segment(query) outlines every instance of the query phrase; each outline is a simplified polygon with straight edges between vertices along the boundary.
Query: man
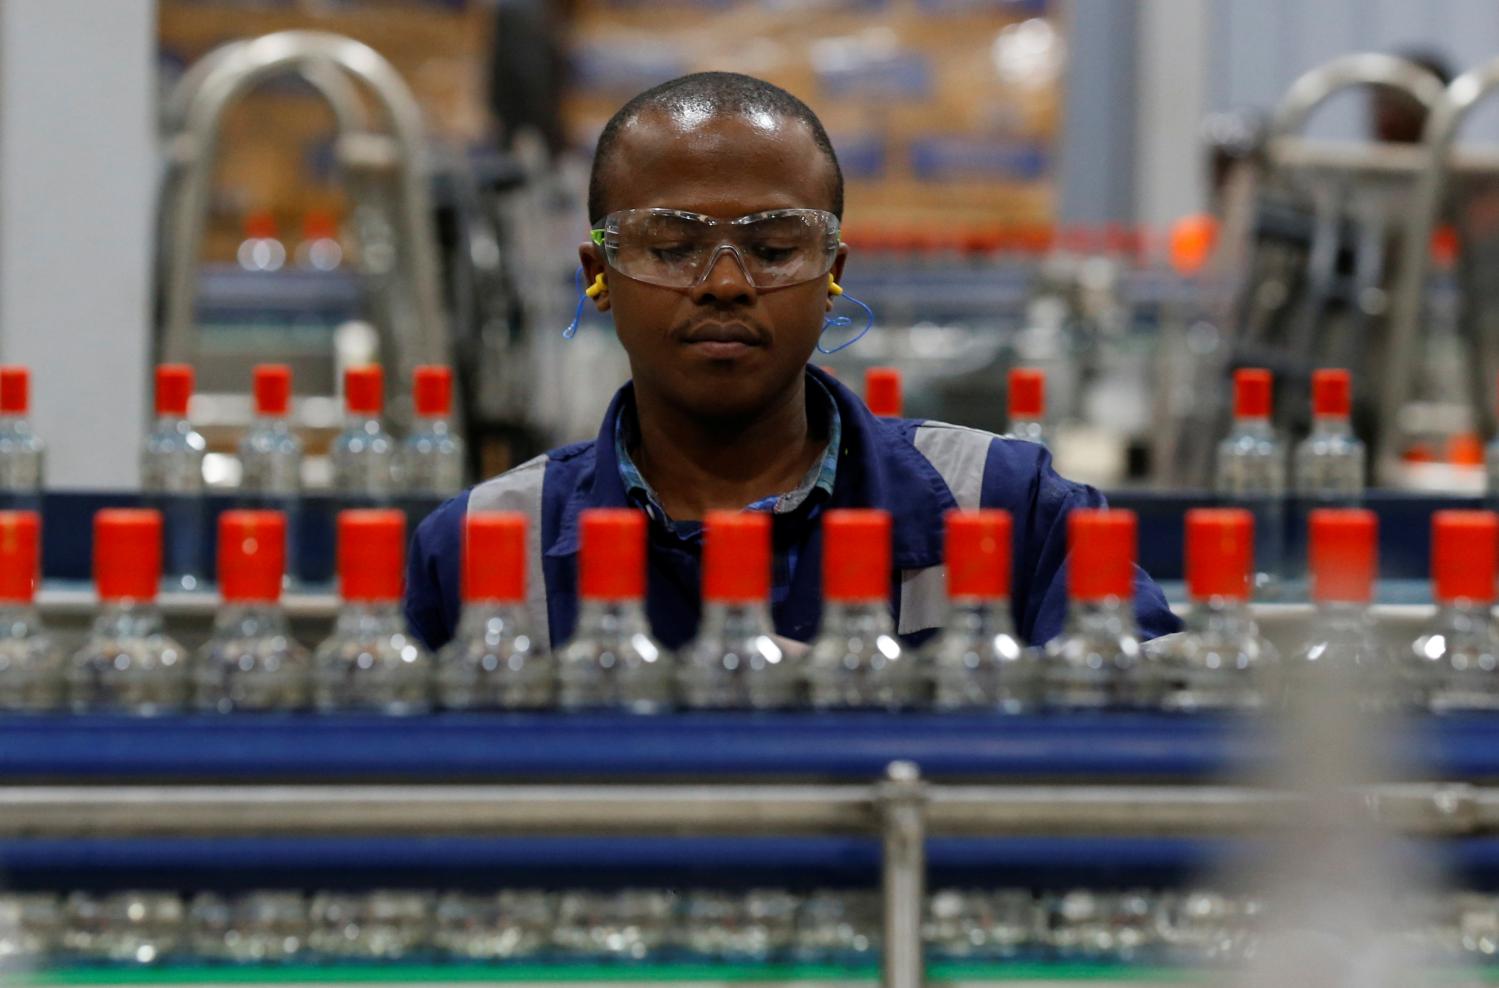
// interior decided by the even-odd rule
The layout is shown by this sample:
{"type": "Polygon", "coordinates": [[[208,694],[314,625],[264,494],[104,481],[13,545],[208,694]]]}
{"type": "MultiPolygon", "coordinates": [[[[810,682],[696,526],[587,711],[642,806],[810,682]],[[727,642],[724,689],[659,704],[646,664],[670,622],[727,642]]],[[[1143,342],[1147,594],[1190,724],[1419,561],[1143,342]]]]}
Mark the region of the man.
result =
{"type": "MultiPolygon", "coordinates": [[[[773,513],[774,565],[772,611],[778,634],[802,642],[816,634],[821,611],[821,516],[832,507],[878,507],[894,515],[892,599],[900,634],[917,644],[942,622],[943,513],[953,508],[1006,508],[1014,516],[1016,539],[1015,617],[1020,634],[1038,644],[1058,633],[1065,609],[1066,514],[1072,507],[1101,505],[1097,491],[1058,478],[1042,446],[947,425],[875,418],[858,397],[809,364],[848,252],[838,238],[844,183],[833,149],[816,115],[789,93],[759,80],[730,73],[701,73],[665,83],[634,98],[609,121],[598,142],[588,197],[594,238],[580,247],[580,260],[598,310],[611,314],[633,377],[615,396],[595,440],[553,450],[451,500],[418,527],[410,554],[406,606],[413,630],[435,648],[449,640],[457,621],[461,522],[467,510],[520,510],[531,517],[530,605],[534,632],[554,646],[570,637],[578,615],[579,514],[590,507],[638,507],[649,514],[648,613],[657,636],[670,648],[692,639],[700,612],[701,518],[715,508],[773,513]]],[[[1159,590],[1140,572],[1136,606],[1147,638],[1179,629],[1159,590]]]]}

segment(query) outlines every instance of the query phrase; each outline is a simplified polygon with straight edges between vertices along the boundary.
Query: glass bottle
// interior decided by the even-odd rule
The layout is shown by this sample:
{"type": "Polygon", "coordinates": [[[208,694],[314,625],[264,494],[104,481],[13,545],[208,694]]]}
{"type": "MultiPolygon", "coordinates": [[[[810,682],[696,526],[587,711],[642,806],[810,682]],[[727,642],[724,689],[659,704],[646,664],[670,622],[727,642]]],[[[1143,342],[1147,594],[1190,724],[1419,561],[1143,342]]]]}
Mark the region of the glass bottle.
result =
{"type": "Polygon", "coordinates": [[[1413,707],[1440,712],[1499,709],[1499,638],[1492,615],[1499,564],[1499,516],[1487,511],[1438,511],[1432,518],[1432,580],[1437,612],[1431,628],[1416,639],[1406,656],[1402,671],[1407,702],[1413,707]]]}
{"type": "Polygon", "coordinates": [[[1215,470],[1215,490],[1225,505],[1249,511],[1253,517],[1255,537],[1254,554],[1254,589],[1262,594],[1272,587],[1283,568],[1285,530],[1286,452],[1271,423],[1272,377],[1268,369],[1246,368],[1234,372],[1234,419],[1232,429],[1217,447],[1215,470]]]}
{"type": "Polygon", "coordinates": [[[363,892],[326,891],[315,893],[310,901],[308,947],[323,957],[348,961],[391,961],[408,960],[431,948],[435,897],[431,892],[395,889],[377,889],[363,892]]]}
{"type": "Polygon", "coordinates": [[[1286,692],[1325,693],[1328,684],[1352,684],[1360,710],[1388,710],[1397,700],[1389,652],[1379,636],[1368,611],[1373,595],[1377,561],[1377,518],[1372,512],[1360,509],[1316,509],[1309,515],[1311,595],[1315,608],[1312,633],[1294,661],[1285,667],[1286,692]],[[1319,676],[1310,686],[1299,681],[1319,676]]]}
{"type": "Polygon", "coordinates": [[[222,713],[264,710],[294,710],[308,706],[310,687],[311,660],[306,650],[291,637],[280,602],[285,566],[286,523],[282,514],[272,511],[229,511],[220,516],[218,547],[218,582],[223,603],[216,615],[213,633],[197,654],[193,672],[195,706],[201,710],[222,713]]]}
{"type": "Polygon", "coordinates": [[[402,447],[402,464],[408,493],[416,498],[437,500],[456,494],[464,485],[464,445],[450,422],[452,410],[452,370],[445,366],[421,366],[414,369],[413,394],[416,419],[402,447]]]}
{"type": "Polygon", "coordinates": [[[241,489],[247,506],[282,512],[285,518],[287,533],[285,556],[289,573],[297,570],[295,563],[301,512],[303,445],[289,421],[293,374],[289,366],[278,364],[262,364],[254,368],[252,382],[256,420],[239,444],[239,457],[242,469],[241,489]]]}
{"type": "Polygon", "coordinates": [[[670,708],[673,698],[673,679],[670,654],[650,635],[644,604],[646,584],[646,520],[643,513],[629,509],[590,509],[581,514],[580,596],[581,608],[575,633],[558,654],[559,703],[564,709],[615,708],[637,713],[659,713],[670,708]]]}
{"type": "Polygon", "coordinates": [[[203,583],[203,548],[206,543],[203,464],[206,446],[203,436],[194,430],[188,418],[188,408],[194,385],[194,370],[186,364],[167,364],[157,367],[155,378],[155,422],[145,439],[141,457],[142,488],[145,493],[147,506],[160,512],[164,525],[163,566],[166,589],[195,590],[203,583]]]}
{"type": "Polygon", "coordinates": [[[37,513],[26,511],[0,511],[0,711],[20,711],[37,712],[57,709],[64,705],[66,681],[66,663],[62,652],[41,622],[34,605],[38,568],[40,522],[37,513]]]}
{"type": "Polygon", "coordinates": [[[896,635],[890,611],[891,576],[891,518],[887,512],[866,508],[827,511],[823,524],[824,607],[820,631],[812,643],[804,668],[804,691],[812,707],[820,709],[859,708],[900,709],[918,705],[925,684],[913,656],[904,649],[896,635]]]}
{"type": "Polygon", "coordinates": [[[435,907],[434,945],[453,959],[465,961],[534,961],[544,956],[550,947],[556,923],[554,895],[541,890],[509,889],[490,893],[448,892],[439,898],[435,907]]]}
{"type": "Polygon", "coordinates": [[[339,590],[341,605],[332,634],[316,650],[313,661],[313,697],[315,706],[322,711],[361,711],[400,715],[424,713],[430,708],[434,662],[418,639],[408,633],[401,605],[405,541],[405,517],[400,511],[389,509],[346,510],[339,514],[337,545],[339,590]]]}
{"type": "Polygon", "coordinates": [[[791,660],[774,640],[768,605],[771,581],[771,516],[761,512],[713,511],[706,516],[703,558],[704,611],[697,638],[679,655],[678,684],[684,706],[691,708],[736,709],[776,709],[795,705],[797,691],[796,672],[791,660]]]}
{"type": "Polygon", "coordinates": [[[189,689],[187,651],[164,632],[156,602],[161,566],[162,519],[157,511],[146,509],[104,509],[95,514],[93,562],[100,607],[86,642],[71,658],[68,671],[69,701],[74,710],[151,715],[179,711],[187,704],[189,689]]]}
{"type": "Polygon", "coordinates": [[[254,890],[225,897],[213,892],[199,892],[190,901],[186,920],[192,952],[196,960],[239,964],[284,964],[299,961],[306,952],[309,929],[308,903],[300,891],[254,890]]]}
{"type": "Polygon", "coordinates": [[[1046,704],[1057,709],[1107,709],[1151,707],[1157,698],[1153,683],[1136,674],[1141,652],[1133,603],[1137,520],[1132,511],[1106,509],[1074,509],[1068,517],[1069,549],[1067,572],[1070,607],[1063,633],[1046,645],[1043,666],[1043,691],[1046,704]]]}
{"type": "Polygon", "coordinates": [[[87,963],[108,963],[128,965],[156,965],[174,959],[184,944],[186,928],[184,904],[177,893],[158,890],[125,890],[101,893],[73,892],[65,901],[66,925],[63,942],[68,953],[87,963]]]}
{"type": "Polygon", "coordinates": [[[1186,577],[1192,608],[1183,634],[1168,637],[1159,646],[1145,645],[1138,673],[1154,681],[1148,689],[1158,695],[1161,708],[1172,711],[1253,710],[1265,706],[1279,655],[1261,634],[1249,607],[1254,544],[1254,518],[1248,511],[1237,509],[1193,509],[1186,515],[1186,577]]]}
{"type": "Polygon", "coordinates": [[[1042,370],[1026,368],[1011,368],[1008,377],[1008,436],[1046,445],[1045,410],[1045,374],[1042,370]]]}
{"type": "Polygon", "coordinates": [[[952,511],[946,517],[946,553],[948,590],[951,606],[945,627],[928,647],[927,670],[932,679],[931,694],[936,709],[989,709],[1013,713],[1029,710],[1037,704],[1039,667],[1036,657],[1015,635],[1010,603],[1012,520],[1007,511],[989,510],[969,512],[952,511]]]}
{"type": "Polygon", "coordinates": [[[303,445],[289,423],[292,376],[288,365],[264,364],[255,367],[253,373],[253,390],[256,420],[240,442],[239,453],[242,469],[242,488],[255,506],[285,511],[300,495],[303,445]]]}
{"type": "Polygon", "coordinates": [[[528,617],[525,610],[527,568],[526,515],[506,512],[469,512],[464,521],[462,612],[454,637],[436,656],[438,702],[448,709],[546,709],[556,704],[556,669],[553,659],[528,630],[528,617]]]}
{"type": "Polygon", "coordinates": [[[1295,488],[1298,496],[1319,506],[1356,506],[1363,496],[1365,472],[1365,446],[1353,433],[1350,421],[1351,407],[1351,377],[1348,371],[1340,369],[1323,369],[1313,373],[1313,424],[1311,434],[1298,445],[1295,452],[1295,488]]]}
{"type": "Polygon", "coordinates": [[[29,423],[29,370],[22,366],[0,366],[0,504],[12,509],[39,510],[43,481],[45,445],[29,423]]]}
{"type": "Polygon", "coordinates": [[[345,408],[344,429],[334,441],[330,453],[333,469],[334,489],[342,504],[353,506],[383,505],[392,502],[399,489],[398,449],[394,440],[380,422],[384,403],[384,380],[382,368],[377,365],[348,368],[344,374],[345,408]]]}

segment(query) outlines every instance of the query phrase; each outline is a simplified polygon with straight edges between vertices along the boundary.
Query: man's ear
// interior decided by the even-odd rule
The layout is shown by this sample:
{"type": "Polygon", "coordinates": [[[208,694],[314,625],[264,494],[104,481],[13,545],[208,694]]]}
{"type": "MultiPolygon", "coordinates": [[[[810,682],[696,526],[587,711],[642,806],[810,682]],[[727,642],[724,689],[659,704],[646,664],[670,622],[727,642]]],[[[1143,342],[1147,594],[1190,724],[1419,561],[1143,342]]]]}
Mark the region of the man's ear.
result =
{"type": "MultiPolygon", "coordinates": [[[[832,280],[841,284],[843,272],[849,251],[848,245],[840,242],[830,273],[832,280]]],[[[834,297],[830,292],[825,301],[825,311],[831,312],[834,304],[834,297]]]]}
{"type": "Polygon", "coordinates": [[[602,274],[605,278],[605,283],[602,291],[593,298],[593,302],[598,312],[607,312],[610,307],[606,268],[597,246],[590,242],[579,245],[579,259],[583,272],[583,278],[585,290],[594,284],[602,274]]]}

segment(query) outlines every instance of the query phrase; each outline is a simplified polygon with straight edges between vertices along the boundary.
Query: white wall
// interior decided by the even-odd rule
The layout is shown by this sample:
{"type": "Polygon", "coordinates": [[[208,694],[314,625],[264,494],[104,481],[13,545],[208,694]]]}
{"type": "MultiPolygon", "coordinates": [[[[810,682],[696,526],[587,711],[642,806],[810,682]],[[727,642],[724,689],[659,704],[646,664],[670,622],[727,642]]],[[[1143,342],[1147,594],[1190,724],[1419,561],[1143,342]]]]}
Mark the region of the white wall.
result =
{"type": "MultiPolygon", "coordinates": [[[[1157,227],[1204,205],[1200,124],[1206,112],[1247,109],[1272,110],[1298,75],[1343,53],[1418,48],[1442,52],[1458,73],[1499,55],[1499,0],[1058,0],[1069,23],[1070,56],[1059,173],[1059,211],[1062,222],[1136,221],[1157,227]]],[[[1320,109],[1309,130],[1319,136],[1354,138],[1368,133],[1365,97],[1351,93],[1320,109]]],[[[1499,141],[1499,96],[1477,111],[1465,130],[1464,139],[1499,141]]]]}
{"type": "Polygon", "coordinates": [[[1137,40],[1137,77],[1134,116],[1137,129],[1136,146],[1135,221],[1151,229],[1164,230],[1181,217],[1202,211],[1205,204],[1205,158],[1201,148],[1201,122],[1207,110],[1207,78],[1211,65],[1209,48],[1210,8],[1196,0],[1140,0],[1137,40]]]}
{"type": "Polygon", "coordinates": [[[157,160],[154,131],[156,22],[153,0],[0,0],[0,359],[32,367],[33,417],[48,446],[49,487],[121,488],[138,485],[136,450],[144,424],[149,340],[149,286],[157,160]]]}
{"type": "MultiPolygon", "coordinates": [[[[1336,56],[1357,51],[1395,52],[1410,48],[1433,50],[1445,56],[1457,74],[1499,54],[1499,3],[1490,0],[1211,0],[1212,38],[1210,47],[1209,102],[1213,109],[1274,106],[1296,76],[1336,56]]],[[[1368,133],[1364,101],[1352,97],[1339,103],[1330,103],[1314,122],[1312,132],[1351,139],[1368,133]]],[[[1474,133],[1492,141],[1499,132],[1490,119],[1479,118],[1474,133]]]]}

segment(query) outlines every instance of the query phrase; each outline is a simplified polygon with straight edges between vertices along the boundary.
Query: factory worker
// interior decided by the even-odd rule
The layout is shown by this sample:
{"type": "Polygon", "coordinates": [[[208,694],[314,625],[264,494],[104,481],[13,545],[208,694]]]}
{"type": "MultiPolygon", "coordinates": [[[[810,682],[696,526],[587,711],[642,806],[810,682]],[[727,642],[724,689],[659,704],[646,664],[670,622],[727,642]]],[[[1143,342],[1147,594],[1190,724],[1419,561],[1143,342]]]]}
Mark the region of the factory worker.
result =
{"type": "MultiPolygon", "coordinates": [[[[642,93],[613,115],[598,139],[588,197],[592,236],[578,251],[591,304],[611,318],[633,376],[615,395],[593,440],[552,450],[458,495],[427,518],[412,537],[405,605],[411,628],[435,649],[451,639],[460,612],[460,532],[467,511],[512,510],[529,515],[531,551],[528,605],[535,633],[553,647],[569,639],[578,616],[579,519],[586,508],[635,507],[648,514],[648,612],[655,634],[670,648],[691,640],[699,623],[702,520],[711,509],[759,511],[773,515],[774,570],[771,608],[777,635],[804,643],[817,632],[821,611],[821,518],[833,508],[881,508],[893,515],[891,599],[899,633],[914,645],[929,637],[944,618],[941,573],[945,512],[955,508],[1004,508],[1013,515],[1015,533],[1014,618],[1022,637],[1039,644],[1059,633],[1065,612],[1066,516],[1072,508],[1102,506],[1099,492],[1057,476],[1044,446],[941,423],[875,417],[856,394],[810,363],[830,317],[849,305],[837,284],[849,255],[839,236],[844,180],[823,124],[804,103],[776,86],[747,76],[715,72],[685,76],[642,93]]],[[[1180,629],[1156,584],[1137,571],[1135,602],[1143,638],[1180,629]]]]}

